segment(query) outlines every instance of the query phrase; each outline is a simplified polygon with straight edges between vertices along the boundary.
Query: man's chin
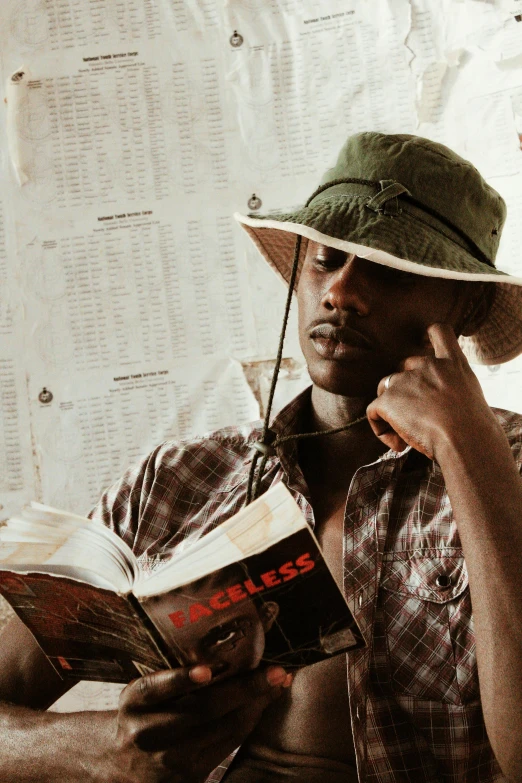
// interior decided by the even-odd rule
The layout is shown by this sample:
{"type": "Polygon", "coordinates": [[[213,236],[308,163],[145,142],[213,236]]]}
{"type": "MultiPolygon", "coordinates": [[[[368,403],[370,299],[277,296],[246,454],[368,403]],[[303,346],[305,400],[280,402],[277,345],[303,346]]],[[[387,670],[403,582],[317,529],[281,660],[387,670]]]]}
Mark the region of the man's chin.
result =
{"type": "Polygon", "coordinates": [[[335,395],[349,397],[368,398],[369,402],[377,396],[377,386],[380,378],[374,378],[364,377],[358,372],[351,368],[341,367],[336,367],[318,368],[309,366],[308,369],[310,377],[314,385],[323,390],[335,395]]]}

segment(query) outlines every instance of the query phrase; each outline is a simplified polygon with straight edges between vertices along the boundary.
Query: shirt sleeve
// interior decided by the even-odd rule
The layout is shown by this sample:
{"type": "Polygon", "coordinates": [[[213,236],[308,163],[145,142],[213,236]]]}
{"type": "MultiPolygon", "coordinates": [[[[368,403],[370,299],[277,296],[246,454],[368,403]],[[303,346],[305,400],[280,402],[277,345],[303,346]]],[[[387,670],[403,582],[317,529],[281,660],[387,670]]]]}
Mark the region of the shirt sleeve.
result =
{"type": "Polygon", "coordinates": [[[243,503],[243,489],[248,474],[249,464],[245,459],[249,452],[243,438],[224,437],[219,433],[215,436],[204,436],[184,441],[168,441],[160,445],[131,468],[111,487],[104,493],[90,515],[111,529],[130,546],[143,568],[156,568],[160,561],[172,556],[174,550],[189,539],[195,539],[234,514],[243,503]]]}
{"type": "Polygon", "coordinates": [[[128,469],[120,479],[104,492],[100,499],[88,516],[100,521],[112,530],[136,551],[140,544],[138,534],[141,518],[149,502],[153,497],[159,459],[162,446],[158,446],[156,449],[143,458],[136,464],[128,469]]]}

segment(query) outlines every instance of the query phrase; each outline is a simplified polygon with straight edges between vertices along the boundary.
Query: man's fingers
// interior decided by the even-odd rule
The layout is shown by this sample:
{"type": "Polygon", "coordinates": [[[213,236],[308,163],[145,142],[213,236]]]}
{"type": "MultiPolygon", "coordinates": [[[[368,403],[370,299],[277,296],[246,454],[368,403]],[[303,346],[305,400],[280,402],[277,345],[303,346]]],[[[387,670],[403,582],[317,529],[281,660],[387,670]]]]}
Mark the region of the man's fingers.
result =
{"type": "Polygon", "coordinates": [[[410,356],[402,360],[399,364],[399,369],[402,371],[409,371],[420,370],[424,368],[429,361],[431,361],[431,357],[421,356],[410,356]]]}
{"type": "Polygon", "coordinates": [[[174,737],[191,741],[208,727],[211,731],[222,725],[232,734],[243,731],[242,722],[247,727],[256,724],[263,710],[291,683],[291,677],[280,667],[272,667],[266,671],[254,671],[216,684],[208,688],[199,688],[181,693],[186,688],[190,688],[190,679],[182,675],[190,670],[176,670],[177,677],[164,677],[167,673],[156,673],[143,681],[141,691],[134,693],[140,681],[135,681],[129,688],[129,693],[120,705],[125,737],[136,747],[149,752],[169,750],[174,737]],[[176,697],[173,693],[172,680],[176,680],[174,691],[181,694],[176,697]],[[237,717],[240,713],[244,718],[238,724],[237,717]],[[161,700],[151,704],[152,698],[161,700]]]}
{"type": "Polygon", "coordinates": [[[393,381],[393,376],[398,373],[393,373],[386,376],[380,380],[377,389],[377,396],[379,396],[390,388],[393,381]]]}
{"type": "Polygon", "coordinates": [[[379,396],[393,387],[400,381],[401,377],[405,371],[421,370],[429,359],[424,356],[410,356],[400,362],[398,366],[398,371],[390,374],[382,378],[379,382],[377,389],[377,396],[379,396]]]}
{"type": "Polygon", "coordinates": [[[128,720],[124,729],[125,739],[141,750],[152,752],[166,750],[172,746],[174,737],[177,741],[183,741],[188,737],[192,737],[194,730],[200,725],[195,717],[188,715],[180,715],[176,710],[166,710],[159,712],[134,712],[131,716],[127,716],[128,720]]]}
{"type": "Polygon", "coordinates": [[[222,753],[221,758],[216,760],[215,766],[240,745],[253,730],[259,721],[263,713],[264,707],[259,706],[255,709],[248,709],[244,708],[231,713],[216,725],[201,727],[197,730],[200,734],[201,739],[205,741],[210,753],[213,747],[217,753],[222,753]],[[222,754],[225,747],[225,756],[222,754]]]}
{"type": "Polygon", "coordinates": [[[397,369],[398,371],[381,379],[377,388],[377,396],[379,396],[392,387],[403,372],[421,370],[428,365],[434,359],[449,359],[455,361],[465,357],[461,349],[452,327],[448,324],[442,323],[431,324],[427,329],[427,333],[433,352],[433,356],[419,355],[415,355],[407,357],[399,362],[397,369]]]}
{"type": "Polygon", "coordinates": [[[204,672],[200,671],[196,672],[196,682],[191,674],[193,670],[200,670],[208,669],[208,676],[205,682],[210,682],[212,673],[209,667],[197,666],[192,669],[187,667],[176,669],[155,672],[135,680],[124,689],[120,696],[120,708],[127,709],[148,709],[198,689],[205,683],[204,672]]]}
{"type": "Polygon", "coordinates": [[[397,433],[388,422],[383,419],[377,414],[374,412],[368,413],[368,421],[375,435],[389,448],[397,452],[400,452],[404,450],[408,444],[397,433]]]}
{"type": "MultiPolygon", "coordinates": [[[[201,687],[201,683],[194,682],[191,676],[193,670],[186,667],[177,669],[157,672],[134,681],[123,690],[120,699],[120,708],[129,711],[152,711],[154,707],[165,708],[171,707],[177,712],[191,712],[208,720],[222,715],[241,706],[245,703],[259,699],[269,700],[279,694],[288,675],[282,667],[275,666],[265,670],[259,670],[241,675],[215,684],[211,688],[201,687]]],[[[200,669],[208,667],[194,667],[200,669]]]]}
{"type": "Polygon", "coordinates": [[[460,359],[463,354],[452,326],[446,323],[436,323],[428,326],[427,333],[435,354],[435,358],[456,359],[460,359]]]}
{"type": "Polygon", "coordinates": [[[259,670],[241,675],[218,683],[207,689],[203,689],[186,695],[177,700],[176,709],[192,715],[198,716],[202,722],[217,719],[229,713],[252,704],[259,704],[263,708],[281,694],[282,690],[287,684],[286,680],[287,674],[282,667],[271,667],[267,671],[259,670]]]}

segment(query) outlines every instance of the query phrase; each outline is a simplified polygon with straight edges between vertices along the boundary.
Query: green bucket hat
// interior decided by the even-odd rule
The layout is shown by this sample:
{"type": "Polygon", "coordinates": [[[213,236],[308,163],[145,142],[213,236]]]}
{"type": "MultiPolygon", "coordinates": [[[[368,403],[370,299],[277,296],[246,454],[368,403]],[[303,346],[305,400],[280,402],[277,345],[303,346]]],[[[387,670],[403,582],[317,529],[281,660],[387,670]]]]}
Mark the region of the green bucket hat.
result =
{"type": "Polygon", "coordinates": [[[421,137],[406,134],[392,135],[364,131],[349,137],[334,167],[327,171],[320,186],[303,207],[291,212],[275,212],[265,215],[234,215],[250,236],[264,257],[286,283],[290,282],[295,252],[298,252],[296,281],[306,254],[307,239],[398,269],[427,276],[496,283],[496,293],[488,316],[476,334],[458,338],[469,361],[480,364],[501,364],[522,353],[522,279],[496,269],[494,264],[506,212],[505,203],[500,195],[488,185],[474,166],[445,146],[421,137]],[[296,244],[297,235],[303,238],[296,244]]]}

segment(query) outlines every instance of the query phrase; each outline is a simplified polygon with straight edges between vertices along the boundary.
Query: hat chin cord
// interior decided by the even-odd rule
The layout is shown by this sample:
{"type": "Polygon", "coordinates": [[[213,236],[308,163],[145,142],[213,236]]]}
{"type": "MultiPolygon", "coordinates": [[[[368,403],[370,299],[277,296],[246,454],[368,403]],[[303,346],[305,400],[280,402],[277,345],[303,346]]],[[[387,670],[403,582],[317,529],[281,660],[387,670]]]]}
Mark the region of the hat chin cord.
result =
{"type": "MultiPolygon", "coordinates": [[[[342,432],[367,419],[365,415],[349,422],[344,426],[318,431],[277,437],[276,433],[269,427],[271,413],[275,391],[281,363],[285,336],[297,274],[301,245],[301,235],[297,234],[293,261],[278,348],[263,425],[262,439],[253,443],[251,447],[254,451],[249,472],[245,505],[247,505],[259,496],[262,479],[268,459],[276,453],[276,448],[286,442],[342,432]],[[260,457],[262,458],[256,477],[256,468],[260,457]]],[[[375,184],[365,180],[355,179],[338,179],[318,187],[306,202],[305,207],[320,193],[334,185],[349,182],[356,182],[366,184],[375,184]]]]}

